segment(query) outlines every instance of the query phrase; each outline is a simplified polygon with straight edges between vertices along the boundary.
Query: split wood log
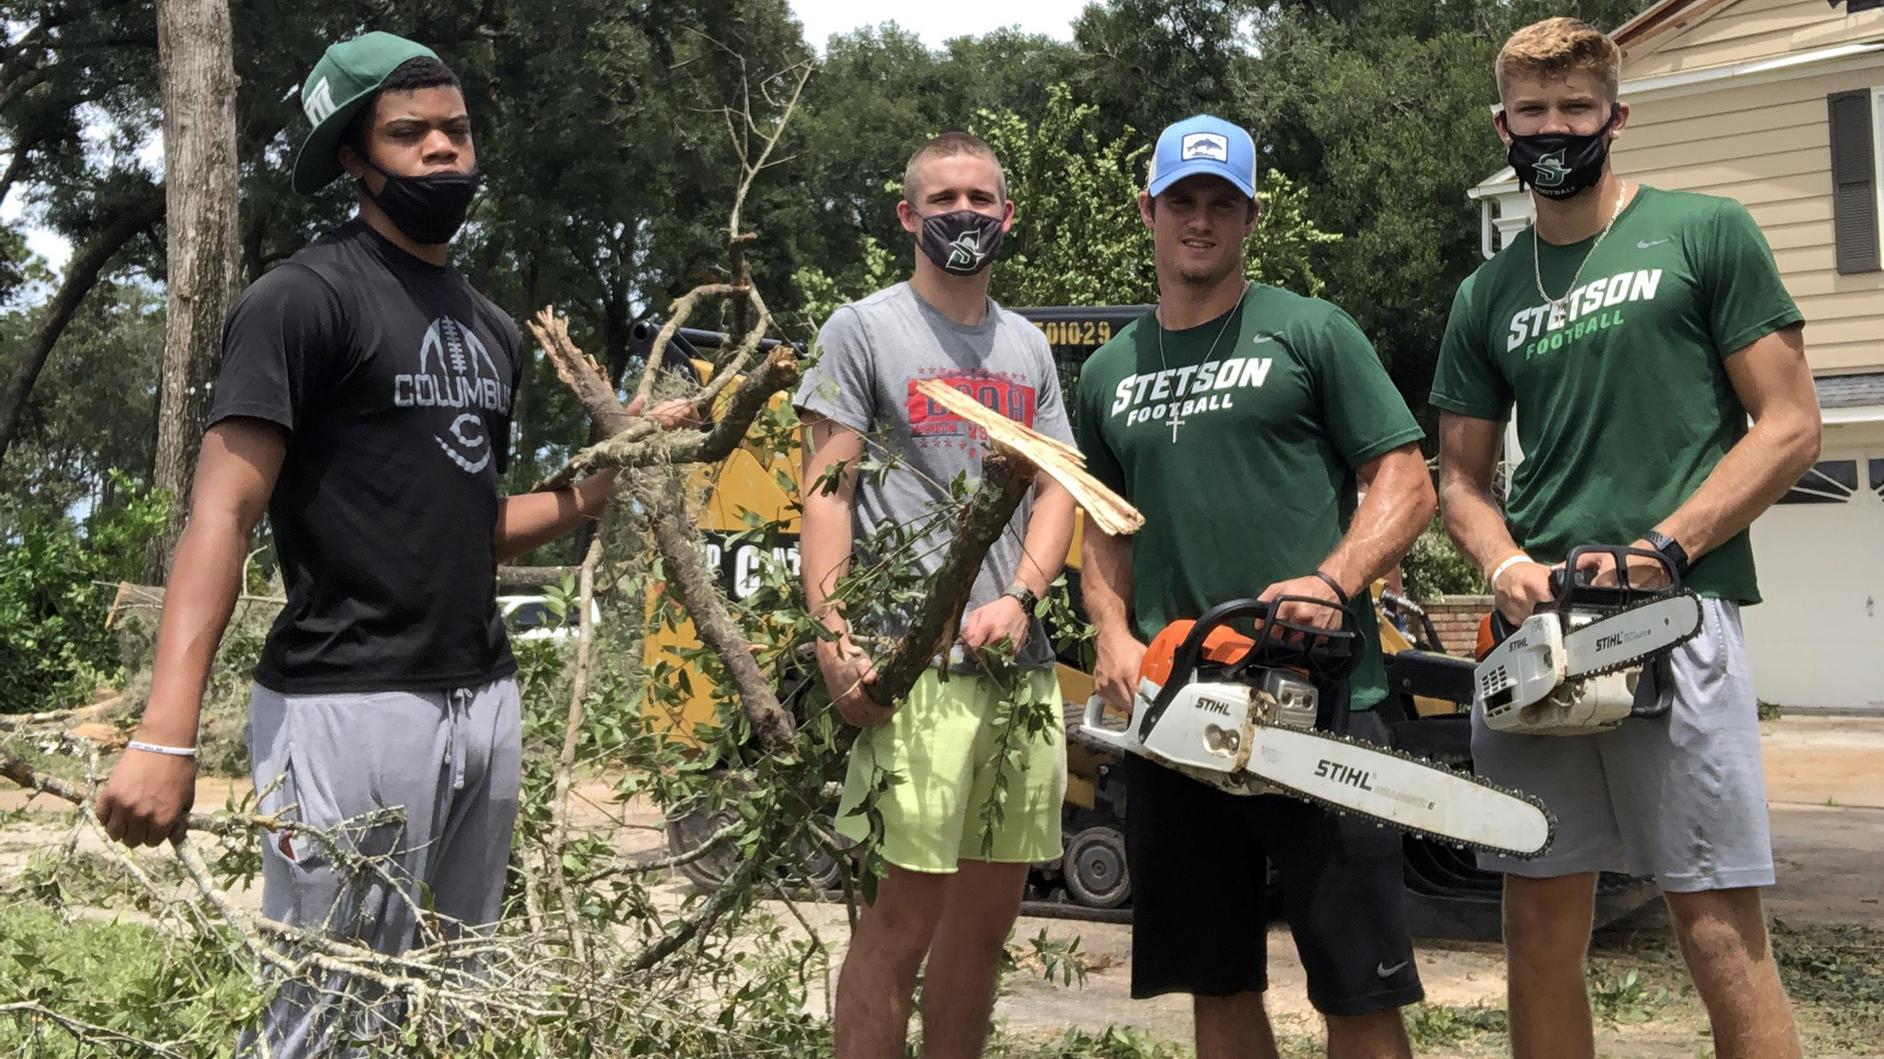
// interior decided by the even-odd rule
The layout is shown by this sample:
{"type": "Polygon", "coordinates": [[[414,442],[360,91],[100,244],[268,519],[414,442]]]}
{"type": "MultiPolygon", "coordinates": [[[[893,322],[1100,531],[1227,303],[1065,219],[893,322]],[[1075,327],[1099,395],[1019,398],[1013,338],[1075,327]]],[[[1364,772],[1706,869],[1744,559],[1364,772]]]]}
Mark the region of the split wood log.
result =
{"type": "Polygon", "coordinates": [[[1098,527],[1111,536],[1130,535],[1143,526],[1144,518],[1131,504],[1086,472],[1084,457],[1076,448],[1036,432],[1022,424],[986,406],[941,381],[931,379],[917,383],[916,390],[954,414],[984,429],[992,441],[1020,454],[1067,489],[1098,527]]]}

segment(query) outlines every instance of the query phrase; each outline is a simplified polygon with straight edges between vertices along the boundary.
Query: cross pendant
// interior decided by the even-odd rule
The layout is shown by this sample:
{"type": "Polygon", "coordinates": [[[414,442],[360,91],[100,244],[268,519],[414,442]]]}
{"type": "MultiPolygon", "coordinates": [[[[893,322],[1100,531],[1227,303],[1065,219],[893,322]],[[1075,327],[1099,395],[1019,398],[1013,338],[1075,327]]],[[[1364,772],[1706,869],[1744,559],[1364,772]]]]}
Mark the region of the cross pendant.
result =
{"type": "Polygon", "coordinates": [[[1176,443],[1179,428],[1184,424],[1185,420],[1180,416],[1173,416],[1171,421],[1172,435],[1172,444],[1176,443]]]}

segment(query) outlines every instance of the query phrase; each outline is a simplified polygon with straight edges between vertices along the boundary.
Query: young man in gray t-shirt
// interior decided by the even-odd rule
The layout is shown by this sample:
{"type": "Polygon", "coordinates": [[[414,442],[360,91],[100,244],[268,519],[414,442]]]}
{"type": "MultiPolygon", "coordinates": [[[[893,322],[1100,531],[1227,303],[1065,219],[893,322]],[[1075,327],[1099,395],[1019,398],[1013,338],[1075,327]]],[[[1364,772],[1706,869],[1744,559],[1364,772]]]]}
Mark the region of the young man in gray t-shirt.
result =
{"type": "Polygon", "coordinates": [[[1051,648],[1032,609],[1062,567],[1071,537],[1074,501],[1044,474],[982,564],[961,624],[950,680],[928,672],[901,704],[872,699],[873,658],[909,617],[881,601],[837,598],[833,586],[850,565],[907,559],[925,575],[934,571],[948,545],[949,484],[960,475],[978,478],[986,441],[981,431],[915,392],[919,381],[937,378],[1046,435],[1072,443],[1052,354],[1037,328],[988,299],[989,266],[1014,215],[999,162],[985,142],[964,133],[947,133],[922,146],[909,161],[897,217],[918,246],[912,278],[833,312],[819,336],[819,356],[794,399],[806,427],[802,564],[809,606],[836,636],[817,644],[819,667],[841,716],[864,729],[853,750],[837,828],[853,838],[865,837],[868,822],[855,809],[888,772],[902,778],[878,795],[887,872],[860,918],[837,986],[837,1059],[901,1057],[918,969],[928,955],[922,1010],[924,1054],[935,1059],[979,1056],[988,1029],[1002,947],[1017,913],[1029,864],[1061,854],[1060,807],[1065,785],[1065,754],[1057,731],[1026,741],[1018,770],[1004,762],[995,715],[1002,700],[1058,701],[1051,648]],[[980,653],[1009,640],[1020,671],[981,663],[980,653]],[[1000,781],[1007,786],[999,822],[986,824],[980,811],[1000,781]],[[877,536],[888,527],[909,532],[892,557],[877,536]],[[888,469],[858,472],[866,456],[889,463],[888,469]],[[833,467],[843,467],[833,491],[818,488],[833,467]]]}

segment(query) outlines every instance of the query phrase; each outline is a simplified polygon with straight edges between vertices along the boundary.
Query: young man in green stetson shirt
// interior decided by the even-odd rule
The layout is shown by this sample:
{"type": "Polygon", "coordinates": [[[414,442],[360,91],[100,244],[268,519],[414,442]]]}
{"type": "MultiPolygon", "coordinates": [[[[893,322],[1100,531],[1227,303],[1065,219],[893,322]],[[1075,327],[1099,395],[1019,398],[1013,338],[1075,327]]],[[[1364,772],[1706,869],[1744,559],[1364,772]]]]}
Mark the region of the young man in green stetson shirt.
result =
{"type": "MultiPolygon", "coordinates": [[[[1258,215],[1255,147],[1247,131],[1218,118],[1200,114],[1163,130],[1138,209],[1153,235],[1159,306],[1093,354],[1078,380],[1077,435],[1091,472],[1142,510],[1147,524],[1129,539],[1085,529],[1081,587],[1097,635],[1097,690],[1114,708],[1129,709],[1147,642],[1165,625],[1235,598],[1297,596],[1356,607],[1367,654],[1348,686],[1324,692],[1350,696],[1352,736],[1381,743],[1387,731],[1371,709],[1386,693],[1368,586],[1397,563],[1433,515],[1433,488],[1417,443],[1423,435],[1358,325],[1330,303],[1245,280],[1243,250],[1258,215]]],[[[1400,834],[1281,796],[1241,797],[1214,789],[1141,757],[1127,758],[1127,863],[1134,892],[1132,994],[1139,998],[1174,992],[1192,994],[1198,1059],[1272,1059],[1278,1054],[1262,999],[1266,986],[1265,860],[1275,864],[1313,1005],[1326,1016],[1328,1054],[1339,1059],[1395,1059],[1411,1054],[1398,1009],[1422,997],[1404,910],[1400,834]]],[[[1328,628],[1340,622],[1338,610],[1292,603],[1279,616],[1328,628]]]]}
{"type": "MultiPolygon", "coordinates": [[[[1648,187],[1615,174],[1608,149],[1629,124],[1629,104],[1619,101],[1619,48],[1589,24],[1558,17],[1518,30],[1500,50],[1495,77],[1504,108],[1494,121],[1517,176],[1532,188],[1536,222],[1459,287],[1443,342],[1430,402],[1441,410],[1442,497],[1448,532],[1487,575],[1504,616],[1519,623],[1550,598],[1549,576],[1574,546],[1627,544],[1660,553],[1704,600],[1701,632],[1662,657],[1656,681],[1643,681],[1664,711],[1601,733],[1555,738],[1491,730],[1475,716],[1472,755],[1481,775],[1537,793],[1560,821],[1551,851],[1529,862],[1481,855],[1481,866],[1503,872],[1512,1050],[1521,1059],[1587,1059],[1595,1053],[1584,971],[1598,873],[1610,870],[1653,876],[1664,892],[1683,954],[1711,1018],[1713,1047],[1722,1059],[1787,1059],[1802,1051],[1768,944],[1759,889],[1775,881],[1756,710],[1738,611],[1759,599],[1748,527],[1815,459],[1820,431],[1816,394],[1803,352],[1802,321],[1756,224],[1738,201],[1648,187]],[[1491,491],[1505,418],[1514,411],[1523,458],[1501,508],[1491,491]]],[[[1627,560],[1631,584],[1666,584],[1665,567],[1648,556],[1627,560]]],[[[1598,585],[1618,582],[1613,558],[1581,564],[1598,585]]]]}
{"type": "MultiPolygon", "coordinates": [[[[457,77],[425,46],[377,31],[328,48],[301,90],[311,129],[293,164],[293,189],[311,195],[344,173],[354,181],[359,213],[256,281],[237,299],[224,329],[223,360],[159,629],[151,695],[136,737],[97,797],[97,814],[111,836],[133,846],[160,844],[185,817],[193,799],[200,696],[238,591],[249,534],[267,511],[288,596],[256,666],[248,739],[260,808],[323,830],[354,854],[380,858],[380,870],[343,870],[324,841],[291,826],[262,836],[264,916],[362,941],[387,954],[497,920],[520,784],[520,710],[513,662],[495,600],[495,566],[594,518],[608,500],[613,474],[599,474],[562,491],[499,496],[522,357],[517,325],[447,263],[447,246],[464,221],[479,180],[470,121],[457,77]],[[387,808],[400,818],[366,827],[336,824],[387,808]]],[[[243,1052],[292,1059],[395,1030],[394,1005],[342,1006],[339,996],[363,993],[360,981],[283,982],[255,1030],[244,1034],[243,1052]]],[[[684,414],[671,404],[659,410],[669,426],[684,414]]]]}

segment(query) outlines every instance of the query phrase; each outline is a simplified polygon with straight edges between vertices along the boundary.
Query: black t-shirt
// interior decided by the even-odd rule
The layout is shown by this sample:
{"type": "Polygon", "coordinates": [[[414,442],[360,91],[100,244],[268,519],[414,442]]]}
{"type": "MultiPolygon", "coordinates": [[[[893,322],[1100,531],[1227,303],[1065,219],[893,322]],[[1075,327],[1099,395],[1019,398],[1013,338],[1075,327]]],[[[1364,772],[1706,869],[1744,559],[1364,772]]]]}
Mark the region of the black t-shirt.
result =
{"type": "Polygon", "coordinates": [[[323,236],[250,286],[236,302],[224,327],[224,362],[214,390],[210,422],[245,416],[276,423],[289,434],[285,457],[268,509],[289,600],[267,639],[255,676],[260,684],[283,693],[442,689],[479,685],[515,670],[495,598],[495,530],[499,476],[507,461],[512,401],[521,374],[517,325],[453,268],[432,266],[404,252],[357,219],[323,236]]]}

